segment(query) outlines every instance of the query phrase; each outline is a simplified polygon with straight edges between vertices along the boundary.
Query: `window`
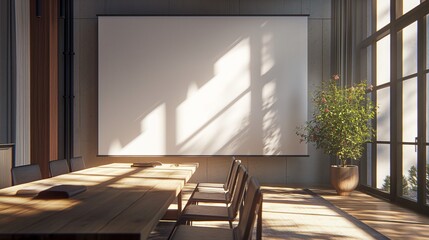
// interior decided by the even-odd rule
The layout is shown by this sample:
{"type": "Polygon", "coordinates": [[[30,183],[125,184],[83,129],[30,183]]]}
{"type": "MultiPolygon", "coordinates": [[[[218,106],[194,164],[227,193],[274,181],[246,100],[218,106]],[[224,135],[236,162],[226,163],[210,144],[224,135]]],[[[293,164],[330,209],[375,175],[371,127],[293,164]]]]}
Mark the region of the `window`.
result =
{"type": "Polygon", "coordinates": [[[396,0],[396,4],[391,6],[389,0],[368,0],[363,3],[361,10],[366,12],[359,15],[363,18],[362,41],[357,43],[361,48],[360,55],[360,68],[359,75],[360,79],[369,78],[375,86],[373,92],[373,99],[377,105],[378,109],[374,125],[376,132],[374,141],[366,145],[367,153],[367,160],[361,169],[366,172],[360,175],[364,177],[362,184],[369,187],[378,194],[395,200],[406,205],[423,209],[429,213],[429,14],[429,1],[413,0],[396,0]],[[412,10],[414,14],[407,14],[412,10]]]}

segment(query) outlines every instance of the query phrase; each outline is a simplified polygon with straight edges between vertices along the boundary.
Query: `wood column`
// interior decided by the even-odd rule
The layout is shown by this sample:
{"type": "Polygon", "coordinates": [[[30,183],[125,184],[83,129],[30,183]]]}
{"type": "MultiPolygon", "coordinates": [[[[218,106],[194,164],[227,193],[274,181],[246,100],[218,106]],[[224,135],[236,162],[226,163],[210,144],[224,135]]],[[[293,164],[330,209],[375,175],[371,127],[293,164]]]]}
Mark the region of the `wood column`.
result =
{"type": "Polygon", "coordinates": [[[48,177],[48,162],[58,158],[58,8],[58,0],[30,0],[30,82],[31,102],[30,106],[31,110],[31,163],[36,163],[40,165],[43,177],[48,177]]]}

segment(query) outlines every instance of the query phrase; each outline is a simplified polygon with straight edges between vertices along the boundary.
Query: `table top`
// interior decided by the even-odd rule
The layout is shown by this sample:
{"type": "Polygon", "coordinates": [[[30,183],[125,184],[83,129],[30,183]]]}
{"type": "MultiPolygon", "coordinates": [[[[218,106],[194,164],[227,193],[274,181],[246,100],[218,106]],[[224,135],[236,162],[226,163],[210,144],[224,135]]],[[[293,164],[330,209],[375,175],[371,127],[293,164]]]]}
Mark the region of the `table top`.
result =
{"type": "Polygon", "coordinates": [[[115,238],[140,239],[145,239],[163,216],[178,194],[197,168],[196,164],[166,164],[154,167],[131,167],[131,163],[113,163],[41,180],[11,187],[0,190],[0,238],[16,235],[20,236],[37,235],[52,239],[60,239],[66,235],[70,236],[85,235],[86,239],[111,239],[115,238]],[[86,187],[86,191],[65,199],[39,199],[32,197],[17,196],[16,192],[21,189],[45,189],[61,184],[82,185],[86,187]]]}

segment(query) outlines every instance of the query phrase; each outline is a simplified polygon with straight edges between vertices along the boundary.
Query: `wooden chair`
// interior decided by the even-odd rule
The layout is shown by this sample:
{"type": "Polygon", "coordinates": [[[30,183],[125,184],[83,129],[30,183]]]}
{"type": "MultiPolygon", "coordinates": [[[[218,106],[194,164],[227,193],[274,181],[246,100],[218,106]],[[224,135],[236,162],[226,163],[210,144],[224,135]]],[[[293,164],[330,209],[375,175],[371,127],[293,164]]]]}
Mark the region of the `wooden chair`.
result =
{"type": "Polygon", "coordinates": [[[82,157],[74,157],[70,159],[70,164],[71,170],[72,172],[81,170],[86,168],[85,163],[82,157]]]}
{"type": "Polygon", "coordinates": [[[32,165],[27,165],[15,167],[14,166],[11,170],[12,180],[12,184],[15,185],[21,184],[38,180],[42,179],[42,177],[40,167],[38,164],[30,164],[32,165]]]}
{"type": "Polygon", "coordinates": [[[233,197],[234,192],[237,188],[235,187],[238,176],[238,169],[241,164],[241,160],[234,160],[231,166],[232,168],[229,175],[230,175],[225,188],[224,187],[213,190],[213,188],[203,188],[199,187],[195,188],[188,201],[188,204],[192,204],[200,202],[221,203],[230,203],[233,197]]]}
{"type": "Polygon", "coordinates": [[[49,161],[49,168],[51,177],[53,177],[64,174],[69,173],[70,171],[67,160],[65,159],[63,159],[59,160],[49,161]]]}
{"type": "Polygon", "coordinates": [[[199,183],[197,184],[196,189],[198,191],[203,191],[206,189],[223,189],[224,191],[228,191],[230,184],[231,179],[233,172],[234,166],[241,163],[241,161],[234,158],[233,158],[231,162],[227,177],[225,183],[199,183]]]}
{"type": "Polygon", "coordinates": [[[232,229],[232,223],[236,218],[241,205],[245,189],[246,181],[248,176],[247,171],[243,165],[239,165],[238,176],[235,186],[237,189],[235,190],[230,204],[226,206],[219,206],[197,205],[187,205],[182,212],[177,222],[179,224],[188,223],[194,221],[228,221],[232,229]]]}
{"type": "MultiPolygon", "coordinates": [[[[174,228],[169,238],[171,240],[191,240],[195,239],[214,240],[222,239],[225,240],[248,240],[252,239],[253,229],[256,218],[258,215],[258,228],[257,231],[262,231],[261,226],[259,226],[261,222],[262,194],[258,183],[255,178],[251,177],[248,182],[248,187],[244,199],[244,206],[240,216],[238,225],[234,228],[230,229],[207,227],[198,227],[186,225],[179,225],[174,228]]],[[[257,232],[257,239],[260,240],[261,236],[260,232],[257,232]]]]}

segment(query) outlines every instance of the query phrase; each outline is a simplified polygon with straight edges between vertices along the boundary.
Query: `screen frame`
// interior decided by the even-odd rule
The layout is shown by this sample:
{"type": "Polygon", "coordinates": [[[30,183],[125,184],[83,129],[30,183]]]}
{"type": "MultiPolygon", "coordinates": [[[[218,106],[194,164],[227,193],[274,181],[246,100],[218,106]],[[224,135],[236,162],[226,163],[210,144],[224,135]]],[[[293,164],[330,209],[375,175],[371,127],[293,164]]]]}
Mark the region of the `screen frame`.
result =
{"type": "MultiPolygon", "coordinates": [[[[168,157],[192,157],[190,158],[199,157],[260,157],[264,158],[277,157],[309,157],[310,155],[308,152],[308,143],[301,143],[306,145],[307,150],[307,154],[271,154],[273,155],[267,154],[260,155],[258,154],[230,154],[232,155],[218,154],[213,155],[199,154],[195,155],[191,154],[181,155],[183,154],[147,155],[109,155],[99,153],[99,118],[99,109],[98,111],[99,103],[98,104],[99,98],[97,98],[97,157],[130,158],[144,158],[151,157],[149,158],[168,157]]],[[[310,14],[161,14],[156,13],[154,14],[97,14],[97,27],[98,23],[99,17],[307,17],[307,25],[309,18],[310,14]]],[[[307,85],[308,83],[309,60],[307,56],[307,85]]],[[[308,43],[308,32],[307,35],[307,55],[309,50],[308,43]]],[[[97,85],[97,94],[99,90],[99,82],[97,85]]],[[[309,107],[309,101],[307,101],[307,107],[309,107]]],[[[97,50],[99,49],[98,46],[98,40],[97,43],[97,50]]],[[[99,56],[97,53],[97,61],[99,56]]],[[[97,82],[100,80],[97,78],[97,82]]],[[[97,68],[98,73],[99,68],[97,68]]],[[[307,119],[309,116],[307,114],[307,119]]],[[[307,29],[308,31],[308,24],[307,29]]],[[[98,32],[97,35],[98,38],[98,32]]]]}

